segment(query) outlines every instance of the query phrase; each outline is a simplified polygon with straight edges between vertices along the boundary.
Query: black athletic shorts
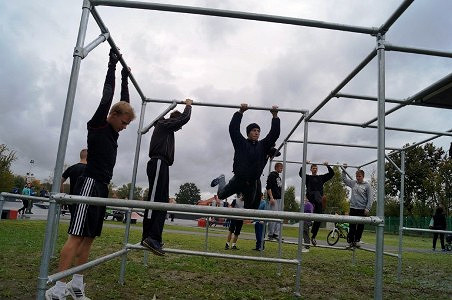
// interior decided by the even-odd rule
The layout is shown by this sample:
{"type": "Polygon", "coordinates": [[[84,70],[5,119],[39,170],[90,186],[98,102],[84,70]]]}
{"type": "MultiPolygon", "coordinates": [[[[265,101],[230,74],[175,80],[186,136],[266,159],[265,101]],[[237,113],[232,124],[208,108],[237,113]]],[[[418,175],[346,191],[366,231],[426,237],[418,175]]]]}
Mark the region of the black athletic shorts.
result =
{"type": "Polygon", "coordinates": [[[231,219],[231,222],[229,227],[229,231],[235,235],[236,236],[240,235],[241,230],[243,225],[243,220],[231,219]]]}
{"type": "MultiPolygon", "coordinates": [[[[93,237],[100,236],[101,234],[106,208],[105,206],[99,206],[84,204],[74,204],[70,206],[71,217],[70,224],[68,231],[68,234],[85,237],[93,237]]],[[[74,191],[74,195],[108,198],[108,186],[89,177],[82,176],[78,178],[74,191]]]]}

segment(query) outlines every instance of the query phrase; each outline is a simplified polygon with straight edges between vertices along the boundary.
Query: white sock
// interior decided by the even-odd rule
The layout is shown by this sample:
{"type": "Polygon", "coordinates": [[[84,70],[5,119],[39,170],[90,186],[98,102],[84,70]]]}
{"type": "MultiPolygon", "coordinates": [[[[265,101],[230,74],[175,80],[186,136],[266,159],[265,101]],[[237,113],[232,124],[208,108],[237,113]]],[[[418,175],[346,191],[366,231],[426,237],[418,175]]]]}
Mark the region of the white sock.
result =
{"type": "Polygon", "coordinates": [[[83,284],[83,275],[79,274],[74,274],[72,278],[72,284],[73,286],[78,288],[83,289],[84,285],[83,284]]]}
{"type": "Polygon", "coordinates": [[[66,290],[66,283],[61,281],[57,281],[55,285],[55,287],[54,294],[57,295],[64,295],[66,290]]]}
{"type": "Polygon", "coordinates": [[[225,243],[229,246],[230,246],[230,243],[228,242],[225,243]]]}

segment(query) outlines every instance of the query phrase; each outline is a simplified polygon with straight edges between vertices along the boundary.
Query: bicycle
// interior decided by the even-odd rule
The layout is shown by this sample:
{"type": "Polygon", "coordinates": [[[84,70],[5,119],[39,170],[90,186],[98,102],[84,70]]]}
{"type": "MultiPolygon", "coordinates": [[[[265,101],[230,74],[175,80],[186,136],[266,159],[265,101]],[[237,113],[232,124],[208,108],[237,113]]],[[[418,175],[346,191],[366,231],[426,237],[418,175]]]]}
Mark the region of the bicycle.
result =
{"type": "Polygon", "coordinates": [[[339,238],[342,238],[347,239],[347,237],[349,230],[349,224],[347,223],[335,223],[335,227],[328,233],[327,237],[327,241],[328,245],[333,246],[339,241],[339,238]]]}

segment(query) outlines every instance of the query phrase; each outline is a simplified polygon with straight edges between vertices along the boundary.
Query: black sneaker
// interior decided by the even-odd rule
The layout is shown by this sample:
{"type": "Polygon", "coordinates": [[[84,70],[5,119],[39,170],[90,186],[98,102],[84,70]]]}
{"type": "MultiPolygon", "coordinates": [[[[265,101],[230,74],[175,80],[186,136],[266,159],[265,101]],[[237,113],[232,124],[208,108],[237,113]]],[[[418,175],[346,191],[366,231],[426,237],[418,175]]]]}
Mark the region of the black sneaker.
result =
{"type": "Polygon", "coordinates": [[[220,181],[221,176],[222,177],[224,178],[224,175],[222,174],[216,178],[212,180],[211,185],[211,187],[214,187],[218,185],[220,181]]]}
{"type": "Polygon", "coordinates": [[[317,243],[315,238],[312,238],[311,241],[312,245],[315,246],[317,245],[317,243]]]}
{"type": "Polygon", "coordinates": [[[229,248],[230,248],[228,243],[226,243],[225,246],[225,250],[229,250],[229,248]]]}
{"type": "Polygon", "coordinates": [[[232,249],[233,250],[239,250],[239,249],[236,245],[232,246],[231,250],[232,249]]]}
{"type": "Polygon", "coordinates": [[[165,254],[165,252],[163,251],[161,243],[149,237],[148,237],[142,241],[141,244],[143,246],[150,250],[153,254],[160,256],[164,256],[165,254]]]}

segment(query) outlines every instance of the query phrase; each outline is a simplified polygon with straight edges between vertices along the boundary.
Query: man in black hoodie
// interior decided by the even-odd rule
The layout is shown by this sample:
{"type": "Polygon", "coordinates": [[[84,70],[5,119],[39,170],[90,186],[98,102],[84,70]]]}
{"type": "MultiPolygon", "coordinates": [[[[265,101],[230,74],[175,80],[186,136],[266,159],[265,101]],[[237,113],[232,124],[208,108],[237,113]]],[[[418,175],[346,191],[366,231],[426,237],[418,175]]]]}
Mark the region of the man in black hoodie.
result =
{"type": "MultiPolygon", "coordinates": [[[[278,211],[281,209],[282,189],[282,181],[279,175],[283,170],[283,163],[276,163],[274,167],[275,171],[270,172],[267,178],[266,188],[269,201],[269,206],[270,210],[274,211],[278,211]]],[[[280,228],[281,224],[280,222],[268,222],[268,239],[277,239],[280,232],[280,228]]]]}
{"type": "MultiPolygon", "coordinates": [[[[318,168],[317,164],[312,164],[310,168],[312,175],[306,174],[306,195],[309,201],[313,204],[314,208],[314,213],[323,214],[322,198],[323,196],[323,184],[334,177],[334,172],[332,168],[328,164],[328,162],[324,162],[324,165],[328,168],[328,173],[320,175],[317,175],[318,168]]],[[[322,222],[314,221],[313,226],[311,231],[312,235],[311,243],[316,247],[316,236],[322,222]]],[[[299,176],[302,177],[302,166],[299,172],[299,176]]]]}
{"type": "MultiPolygon", "coordinates": [[[[174,163],[174,151],[175,149],[174,132],[178,130],[190,120],[192,100],[186,98],[184,112],[174,111],[170,114],[170,118],[166,119],[162,118],[155,123],[155,128],[150,143],[149,155],[150,159],[147,165],[147,172],[149,184],[148,201],[164,202],[168,204],[169,198],[169,167],[174,163]]],[[[162,256],[164,252],[162,248],[162,233],[167,212],[158,210],[150,211],[146,209],[144,214],[142,240],[141,244],[151,250],[154,254],[162,256]]]]}
{"type": "Polygon", "coordinates": [[[248,104],[241,104],[240,110],[233,115],[229,127],[229,131],[232,143],[235,151],[234,155],[233,170],[234,175],[226,185],[224,174],[213,180],[211,184],[212,187],[218,185],[218,189],[217,194],[220,199],[225,199],[230,196],[237,193],[242,193],[244,201],[244,208],[258,209],[261,198],[261,184],[260,177],[267,162],[268,154],[278,138],[280,133],[280,120],[277,115],[278,113],[278,107],[274,105],[270,111],[273,117],[270,131],[266,137],[259,141],[260,133],[260,128],[258,124],[254,123],[249,124],[246,128],[247,138],[243,137],[240,131],[240,126],[243,114],[248,108],[248,104]]]}

